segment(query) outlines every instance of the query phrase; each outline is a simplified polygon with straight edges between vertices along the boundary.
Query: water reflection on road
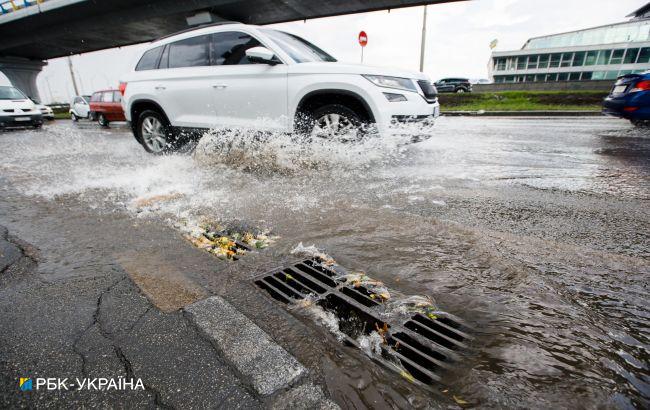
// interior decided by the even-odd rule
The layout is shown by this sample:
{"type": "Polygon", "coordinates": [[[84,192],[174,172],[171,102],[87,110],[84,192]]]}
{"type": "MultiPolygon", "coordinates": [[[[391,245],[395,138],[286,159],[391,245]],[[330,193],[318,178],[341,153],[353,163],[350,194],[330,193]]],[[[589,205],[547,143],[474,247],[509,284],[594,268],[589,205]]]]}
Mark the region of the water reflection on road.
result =
{"type": "MultiPolygon", "coordinates": [[[[476,349],[452,378],[455,393],[472,404],[515,407],[647,406],[650,399],[649,339],[650,307],[647,290],[650,269],[650,132],[617,120],[594,118],[547,119],[441,118],[426,142],[405,146],[401,140],[372,141],[356,147],[315,142],[299,146],[288,136],[217,135],[204,139],[193,153],[159,157],[147,155],[124,130],[102,130],[63,123],[47,126],[44,130],[1,133],[1,176],[23,195],[87,203],[99,213],[130,212],[134,218],[152,218],[177,226],[188,226],[206,217],[223,221],[241,220],[267,227],[282,237],[273,251],[285,255],[299,242],[319,245],[351,269],[360,269],[401,291],[432,295],[441,307],[471,322],[478,334],[476,349]],[[171,199],[142,208],[137,199],[169,194],[171,199]]],[[[364,395],[363,391],[342,381],[329,387],[343,395],[364,395]]]]}

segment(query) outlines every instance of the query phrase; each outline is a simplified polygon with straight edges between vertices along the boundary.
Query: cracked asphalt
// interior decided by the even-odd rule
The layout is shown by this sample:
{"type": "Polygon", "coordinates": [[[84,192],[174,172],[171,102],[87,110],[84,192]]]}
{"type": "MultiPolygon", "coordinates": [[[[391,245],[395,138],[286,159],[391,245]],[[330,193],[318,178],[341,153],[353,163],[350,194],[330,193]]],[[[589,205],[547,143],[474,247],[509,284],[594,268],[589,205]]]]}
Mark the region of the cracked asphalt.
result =
{"type": "MultiPolygon", "coordinates": [[[[112,407],[119,403],[121,407],[204,408],[219,406],[231,408],[258,408],[261,403],[238,380],[231,369],[221,361],[207,341],[190,325],[181,312],[163,313],[153,307],[118,265],[107,263],[84,275],[60,272],[55,282],[37,272],[38,256],[30,251],[29,245],[6,238],[1,241],[3,249],[14,247],[20,250],[20,255],[0,276],[0,327],[5,330],[0,338],[1,377],[0,401],[5,408],[30,407],[112,407]],[[106,391],[46,391],[18,392],[17,385],[18,377],[97,378],[142,378],[146,390],[106,391]]],[[[3,260],[9,255],[3,252],[3,260]]]]}

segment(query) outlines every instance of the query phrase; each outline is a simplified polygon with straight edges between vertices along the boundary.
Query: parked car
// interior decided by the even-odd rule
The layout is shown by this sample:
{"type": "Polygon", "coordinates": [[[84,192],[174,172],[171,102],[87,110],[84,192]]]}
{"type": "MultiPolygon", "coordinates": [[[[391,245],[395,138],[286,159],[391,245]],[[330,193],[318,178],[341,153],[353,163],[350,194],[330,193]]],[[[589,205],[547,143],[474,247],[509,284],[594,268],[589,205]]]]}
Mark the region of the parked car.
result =
{"type": "Polygon", "coordinates": [[[650,120],[650,70],[640,74],[629,74],[619,77],[610,93],[605,99],[603,103],[603,113],[607,115],[628,119],[635,125],[649,124],[650,120]]]}
{"type": "Polygon", "coordinates": [[[43,116],[36,106],[26,95],[16,88],[11,86],[0,86],[0,128],[13,127],[23,127],[28,126],[36,128],[40,128],[43,123],[43,116]]]}
{"type": "Polygon", "coordinates": [[[435,86],[439,92],[457,93],[472,92],[472,85],[468,78],[444,78],[436,82],[435,86]]]}
{"type": "Polygon", "coordinates": [[[331,55],[299,36],[269,28],[233,23],[227,23],[194,29],[155,41],[143,54],[133,71],[120,84],[126,118],[131,123],[135,137],[147,151],[157,153],[174,149],[180,134],[178,130],[241,127],[304,133],[315,137],[345,140],[360,138],[367,132],[366,124],[374,124],[380,132],[397,123],[415,121],[430,121],[440,114],[436,88],[423,73],[338,63],[331,55]]]}
{"type": "Polygon", "coordinates": [[[72,120],[76,121],[83,118],[86,119],[90,118],[90,109],[89,104],[90,96],[83,95],[79,96],[75,96],[70,106],[70,115],[72,120]]]}
{"type": "Polygon", "coordinates": [[[33,101],[36,106],[36,107],[41,113],[44,119],[51,121],[55,119],[54,114],[52,108],[42,104],[37,100],[31,97],[32,103],[33,101]]]}
{"type": "Polygon", "coordinates": [[[104,90],[93,93],[90,99],[90,118],[97,121],[102,126],[108,126],[111,121],[126,121],[126,120],[121,102],[122,98],[121,92],[118,90],[104,90]]]}

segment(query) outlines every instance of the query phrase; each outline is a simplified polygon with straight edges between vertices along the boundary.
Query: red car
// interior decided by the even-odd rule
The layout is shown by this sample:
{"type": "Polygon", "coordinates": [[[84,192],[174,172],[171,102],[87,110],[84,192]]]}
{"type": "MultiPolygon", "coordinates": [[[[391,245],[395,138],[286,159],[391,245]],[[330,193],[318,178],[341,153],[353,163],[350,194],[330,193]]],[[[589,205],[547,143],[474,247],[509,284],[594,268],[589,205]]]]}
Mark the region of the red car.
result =
{"type": "Polygon", "coordinates": [[[90,117],[98,122],[102,126],[108,126],[111,121],[126,121],[121,103],[121,93],[117,90],[104,90],[93,93],[90,100],[90,117]]]}

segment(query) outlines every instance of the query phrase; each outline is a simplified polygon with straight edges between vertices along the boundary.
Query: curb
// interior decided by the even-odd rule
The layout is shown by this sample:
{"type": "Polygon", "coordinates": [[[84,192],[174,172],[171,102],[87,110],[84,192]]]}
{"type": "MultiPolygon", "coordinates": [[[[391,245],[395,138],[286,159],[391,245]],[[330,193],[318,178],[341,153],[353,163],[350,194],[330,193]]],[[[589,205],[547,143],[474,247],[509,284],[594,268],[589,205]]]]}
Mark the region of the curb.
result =
{"type": "Polygon", "coordinates": [[[282,347],[273,341],[270,336],[248,318],[219,296],[213,296],[188,306],[184,310],[189,319],[210,342],[217,351],[260,396],[268,396],[280,390],[286,389],[307,372],[306,368],[293,356],[282,347]]]}
{"type": "Polygon", "coordinates": [[[582,117],[589,116],[587,117],[605,116],[599,111],[578,111],[572,110],[574,111],[445,111],[441,112],[441,115],[446,116],[482,116],[517,117],[582,117]]]}

